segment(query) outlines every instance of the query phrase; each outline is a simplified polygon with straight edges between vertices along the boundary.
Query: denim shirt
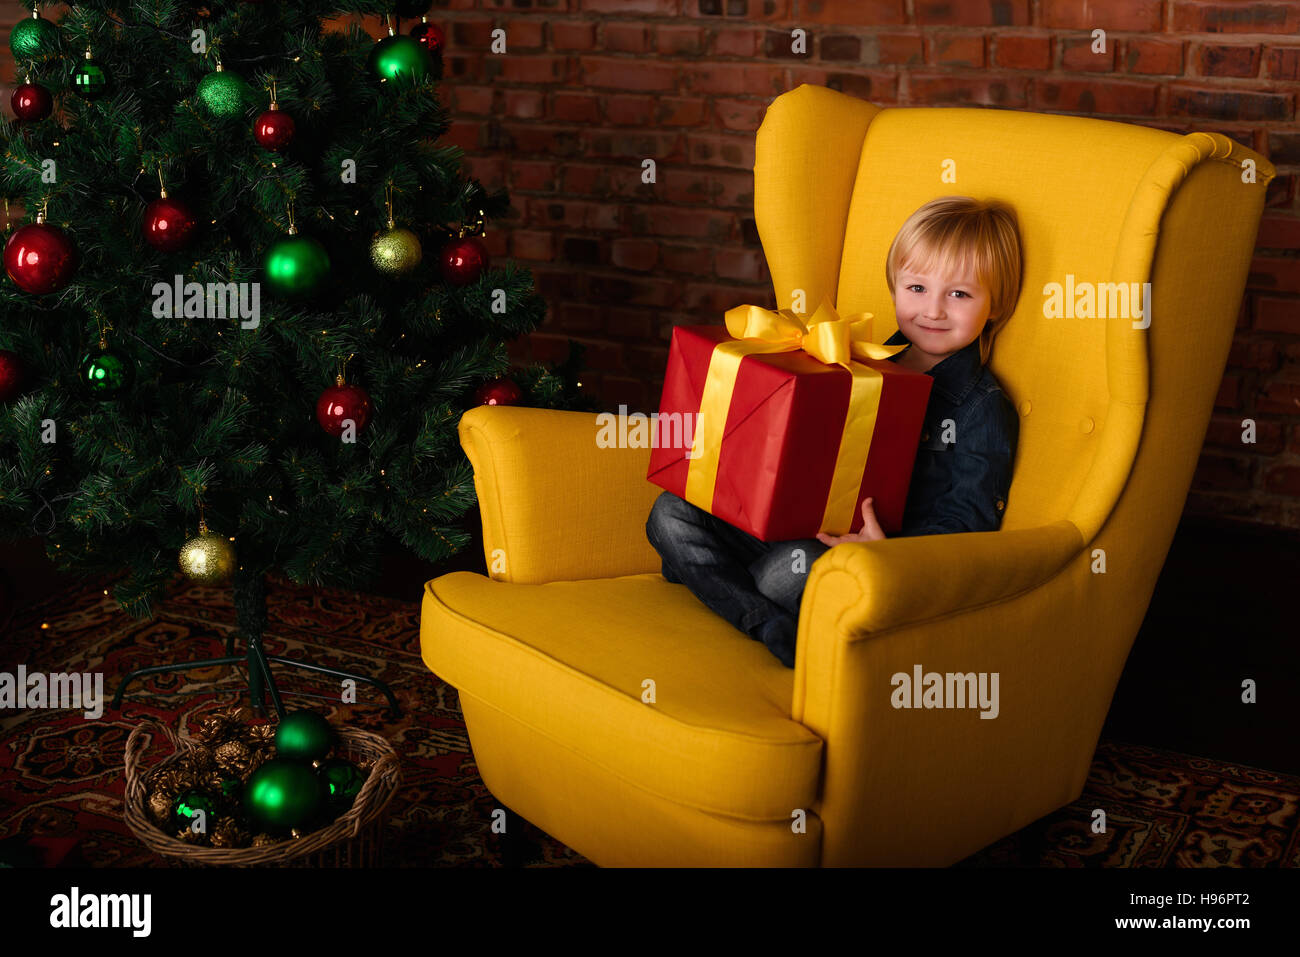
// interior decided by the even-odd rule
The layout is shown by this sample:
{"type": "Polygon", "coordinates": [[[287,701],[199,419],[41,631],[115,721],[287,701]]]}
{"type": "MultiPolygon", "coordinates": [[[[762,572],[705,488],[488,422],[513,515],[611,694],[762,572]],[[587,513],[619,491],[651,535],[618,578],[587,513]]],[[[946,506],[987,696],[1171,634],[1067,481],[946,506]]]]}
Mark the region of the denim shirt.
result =
{"type": "MultiPolygon", "coordinates": [[[[904,512],[902,528],[893,537],[999,530],[1009,494],[1019,427],[1018,412],[988,368],[980,364],[979,339],[934,365],[927,373],[933,381],[904,512]],[[944,423],[951,418],[950,443],[944,443],[944,423]]],[[[886,341],[885,345],[912,344],[899,330],[886,341]]],[[[907,353],[906,349],[889,359],[894,362],[907,353]]]]}

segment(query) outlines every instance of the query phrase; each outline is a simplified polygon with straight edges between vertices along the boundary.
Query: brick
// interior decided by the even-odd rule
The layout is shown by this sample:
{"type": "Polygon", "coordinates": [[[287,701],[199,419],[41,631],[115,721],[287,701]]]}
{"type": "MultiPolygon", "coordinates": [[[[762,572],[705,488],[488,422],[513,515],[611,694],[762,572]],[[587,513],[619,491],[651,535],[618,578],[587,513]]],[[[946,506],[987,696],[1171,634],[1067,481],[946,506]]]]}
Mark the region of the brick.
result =
{"type": "Polygon", "coordinates": [[[664,376],[667,364],[668,350],[665,346],[628,345],[626,352],[626,365],[629,372],[647,377],[658,375],[664,376]]]}
{"type": "Polygon", "coordinates": [[[800,5],[798,17],[801,22],[869,27],[890,24],[903,24],[907,22],[906,12],[903,0],[805,0],[800,5]]]}
{"type": "Polygon", "coordinates": [[[705,323],[719,322],[727,310],[748,303],[758,304],[761,298],[755,298],[756,293],[752,290],[742,287],[703,283],[687,283],[684,288],[682,309],[696,316],[696,322],[705,323]]]}
{"type": "MultiPolygon", "coordinates": [[[[1280,250],[1300,250],[1300,219],[1293,215],[1269,212],[1262,217],[1256,243],[1257,248],[1280,250]]],[[[1296,304],[1299,309],[1300,304],[1296,304]]]]}
{"type": "Polygon", "coordinates": [[[604,25],[602,49],[606,52],[621,52],[642,53],[650,49],[651,36],[648,28],[642,24],[632,23],[611,22],[604,25]]]}
{"type": "Polygon", "coordinates": [[[765,257],[760,250],[729,247],[718,250],[715,256],[715,269],[718,277],[757,283],[770,280],[765,257]]]}
{"type": "Polygon", "coordinates": [[[598,240],[582,237],[566,237],[561,242],[561,250],[560,261],[573,264],[590,265],[601,265],[601,244],[598,240]]]}
{"type": "Polygon", "coordinates": [[[505,112],[507,116],[523,119],[540,118],[546,116],[545,96],[542,92],[531,90],[523,90],[514,89],[505,91],[505,112]]]}
{"type": "Polygon", "coordinates": [[[1152,75],[1181,75],[1183,71],[1183,60],[1186,44],[1181,41],[1154,39],[1125,39],[1121,58],[1125,71],[1131,74],[1152,75]]]}
{"type": "Polygon", "coordinates": [[[557,92],[552,99],[551,108],[552,119],[580,123],[597,123],[601,120],[600,99],[594,95],[572,92],[557,92]]]}
{"type": "Polygon", "coordinates": [[[1237,338],[1231,345],[1227,364],[1234,367],[1270,372],[1277,371],[1281,358],[1277,343],[1269,340],[1246,341],[1237,338]]]}
{"type": "Polygon", "coordinates": [[[625,16],[641,14],[655,16],[676,16],[680,14],[683,0],[581,0],[582,13],[592,13],[621,16],[625,16]]]}
{"type": "Polygon", "coordinates": [[[1300,47],[1272,47],[1268,50],[1267,63],[1267,74],[1270,79],[1286,81],[1300,81],[1300,47]]]}
{"type": "Polygon", "coordinates": [[[1254,462],[1246,457],[1222,455],[1202,452],[1193,479],[1194,484],[1201,488],[1246,490],[1253,487],[1254,462]]]}
{"type": "Polygon", "coordinates": [[[1262,53],[1261,46],[1210,44],[1203,44],[1198,47],[1193,54],[1198,73],[1203,76],[1246,77],[1255,77],[1259,72],[1262,53]]]}
{"type": "Polygon", "coordinates": [[[786,91],[785,83],[779,71],[768,65],[761,65],[722,63],[696,63],[682,69],[683,90],[699,94],[706,94],[776,96],[786,91]]]}
{"type": "Polygon", "coordinates": [[[646,414],[659,409],[658,399],[662,391],[662,380],[657,388],[653,388],[654,384],[637,379],[607,375],[601,377],[599,396],[604,405],[603,410],[617,413],[621,405],[626,407],[629,413],[638,411],[646,414]]]}
{"type": "Polygon", "coordinates": [[[714,109],[717,120],[716,126],[725,129],[755,133],[761,123],[768,105],[762,101],[718,98],[714,103],[714,109]]]}
{"type": "Polygon", "coordinates": [[[675,236],[722,241],[730,239],[734,233],[735,219],[733,215],[705,209],[675,209],[664,207],[643,207],[643,212],[651,234],[657,236],[675,236]]]}
{"type": "Polygon", "coordinates": [[[713,202],[714,193],[717,188],[712,177],[708,172],[688,168],[680,170],[674,169],[662,178],[662,184],[666,190],[664,198],[668,203],[684,205],[699,205],[703,204],[718,205],[713,202]]]}
{"type": "Polygon", "coordinates": [[[863,62],[869,66],[886,65],[911,65],[923,63],[924,58],[922,37],[918,34],[886,33],[881,32],[867,37],[863,53],[863,62]]]}
{"type": "Polygon", "coordinates": [[[1014,76],[1002,77],[986,75],[958,76],[913,73],[909,78],[909,102],[920,105],[941,104],[995,106],[1006,108],[1022,108],[1027,104],[1027,78],[1014,76]]]}
{"type": "Polygon", "coordinates": [[[754,165],[754,154],[755,138],[751,136],[735,136],[700,134],[688,134],[687,143],[688,154],[691,162],[703,165],[736,167],[752,170],[754,165]]]}
{"type": "Polygon", "coordinates": [[[648,340],[654,338],[653,330],[655,318],[662,314],[655,310],[624,308],[609,308],[606,327],[610,334],[629,339],[639,339],[648,340]]]}
{"type": "Polygon", "coordinates": [[[714,171],[709,174],[709,186],[713,204],[718,207],[739,207],[752,210],[753,204],[754,179],[752,169],[742,172],[728,172],[714,171]]]}
{"type": "Polygon", "coordinates": [[[1170,31],[1176,33],[1258,33],[1291,34],[1300,33],[1300,5],[1284,2],[1205,2],[1201,0],[1174,0],[1170,31]]]}
{"type": "Polygon", "coordinates": [[[1265,207],[1290,209],[1292,205],[1292,200],[1295,194],[1296,176],[1290,173],[1280,173],[1269,184],[1266,190],[1265,207]]]}
{"type": "Polygon", "coordinates": [[[486,136],[485,148],[505,150],[524,155],[569,157],[578,155],[584,150],[582,139],[576,131],[568,128],[560,128],[531,124],[515,124],[508,127],[492,119],[484,125],[486,136]]]}
{"type": "Polygon", "coordinates": [[[526,260],[551,261],[554,257],[554,234],[548,231],[513,229],[511,235],[511,254],[514,258],[526,260]]]}
{"type": "Polygon", "coordinates": [[[858,37],[848,36],[828,36],[821,39],[818,45],[818,53],[821,59],[826,60],[849,61],[857,61],[861,59],[862,43],[858,37]]]}
{"type": "Polygon", "coordinates": [[[677,282],[673,280],[648,278],[628,278],[613,276],[596,275],[588,277],[592,296],[608,301],[630,304],[639,304],[663,308],[672,304],[678,296],[677,282]]]}
{"type": "Polygon", "coordinates": [[[654,268],[659,261],[659,243],[653,240],[645,239],[620,238],[613,241],[611,245],[611,263],[618,268],[644,272],[654,268]]]}
{"type": "Polygon", "coordinates": [[[475,114],[491,114],[496,112],[497,108],[495,104],[496,92],[492,87],[484,87],[464,85],[456,85],[451,88],[453,93],[454,101],[454,109],[459,112],[475,114]]]}
{"type": "Polygon", "coordinates": [[[554,21],[551,25],[551,39],[552,47],[556,50],[563,50],[584,51],[597,49],[596,34],[596,24],[592,22],[579,23],[559,21],[554,21]]]}
{"type": "Polygon", "coordinates": [[[566,72],[566,58],[561,56],[530,55],[526,56],[494,55],[486,58],[484,65],[485,76],[489,79],[501,79],[507,82],[543,84],[564,82],[566,72]]]}
{"type": "Polygon", "coordinates": [[[758,30],[724,28],[716,31],[713,35],[711,53],[716,56],[756,57],[761,49],[763,33],[758,30]]]}
{"type": "Polygon", "coordinates": [[[609,88],[620,91],[655,90],[673,90],[677,81],[677,70],[675,66],[647,62],[643,59],[623,59],[584,57],[580,59],[581,78],[586,85],[598,88],[609,88]]]}
{"type": "Polygon", "coordinates": [[[1228,374],[1223,377],[1214,404],[1217,407],[1236,408],[1240,407],[1240,376],[1228,374]]]}
{"type": "Polygon", "coordinates": [[[1300,497],[1300,466],[1283,464],[1274,464],[1265,469],[1263,476],[1263,489],[1267,492],[1300,497]]]}
{"type": "Polygon", "coordinates": [[[640,164],[645,159],[655,159],[657,164],[685,158],[686,134],[678,132],[661,132],[644,129],[633,131],[616,131],[597,129],[587,133],[587,157],[610,157],[632,161],[639,174],[640,164]]]}
{"type": "Polygon", "coordinates": [[[980,36],[940,34],[926,38],[929,50],[927,59],[931,64],[956,66],[962,65],[981,69],[985,64],[985,51],[984,38],[980,36]]]}
{"type": "Polygon", "coordinates": [[[630,95],[612,95],[605,98],[604,111],[606,122],[616,126],[648,126],[651,122],[654,99],[648,96],[630,95]]]}
{"type": "Polygon", "coordinates": [[[1199,88],[1173,84],[1168,89],[1169,100],[1168,111],[1169,116],[1203,117],[1232,120],[1291,120],[1294,116],[1294,100],[1292,94],[1259,93],[1233,90],[1199,88]]]}
{"type": "Polygon", "coordinates": [[[1256,302],[1254,328],[1259,331],[1283,333],[1300,336],[1300,299],[1285,299],[1262,296],[1255,296],[1256,302]]]}
{"type": "Polygon", "coordinates": [[[1300,132],[1270,129],[1267,135],[1268,139],[1267,154],[1271,161],[1277,164],[1300,164],[1300,132]]]}
{"type": "Polygon", "coordinates": [[[796,38],[791,31],[776,30],[767,32],[764,36],[764,55],[769,58],[776,59],[794,59],[798,60],[807,59],[812,53],[814,38],[805,31],[800,52],[796,52],[796,38]]]}
{"type": "Polygon", "coordinates": [[[1256,255],[1252,261],[1247,279],[1247,286],[1252,289],[1273,292],[1300,293],[1300,260],[1288,257],[1277,256],[1273,257],[1256,255]]]}
{"type": "Polygon", "coordinates": [[[1120,31],[1161,33],[1163,29],[1161,0],[1091,0],[1087,3],[1080,3],[1076,0],[1041,0],[1041,25],[1051,28],[1077,29],[1091,31],[1100,27],[1110,33],[1120,31]]]}
{"type": "Polygon", "coordinates": [[[1205,446],[1226,450],[1271,455],[1279,454],[1283,448],[1284,429],[1280,421],[1255,418],[1255,442],[1251,444],[1241,441],[1246,427],[1241,423],[1244,417],[1239,415],[1229,416],[1220,414],[1212,416],[1206,434],[1205,446]]]}
{"type": "Polygon", "coordinates": [[[609,371],[623,371],[623,351],[620,345],[604,341],[535,332],[529,336],[535,362],[552,363],[562,361],[568,357],[569,351],[568,339],[571,338],[585,346],[584,361],[585,366],[594,370],[609,371]]]}
{"type": "Polygon", "coordinates": [[[554,191],[556,180],[556,164],[544,161],[535,161],[512,158],[510,162],[510,185],[512,190],[539,191],[554,191]]]}
{"type": "Polygon", "coordinates": [[[1098,72],[1113,72],[1115,68],[1117,49],[1113,43],[1105,44],[1105,52],[1094,52],[1092,38],[1067,37],[1060,40],[1062,70],[1073,72],[1093,71],[1098,72]]]}
{"type": "Polygon", "coordinates": [[[448,129],[438,141],[440,146],[450,145],[473,151],[479,148],[480,137],[484,128],[482,123],[478,121],[461,121],[453,120],[449,125],[448,129]]]}
{"type": "Polygon", "coordinates": [[[699,276],[713,275],[713,264],[714,252],[711,248],[665,244],[661,248],[663,269],[667,272],[699,276]]]}
{"type": "Polygon", "coordinates": [[[1007,69],[1037,70],[1044,71],[1050,68],[1052,61],[1052,48],[1050,38],[1044,36],[1014,35],[999,36],[995,38],[993,64],[997,67],[1007,69]]]}
{"type": "Polygon", "coordinates": [[[1035,109],[1109,115],[1150,116],[1156,113],[1157,87],[1150,84],[1126,81],[1097,80],[1034,80],[1032,104],[1035,109]]]}
{"type": "Polygon", "coordinates": [[[704,53],[706,41],[705,32],[702,28],[694,26],[661,26],[656,29],[656,48],[659,53],[666,55],[677,55],[698,56],[704,53]]]}
{"type": "Polygon", "coordinates": [[[527,205],[527,225],[550,228],[560,226],[570,229],[618,230],[619,226],[619,208],[603,203],[581,201],[529,198],[527,205]]]}
{"type": "Polygon", "coordinates": [[[708,115],[708,105],[705,100],[696,98],[661,97],[656,99],[656,109],[655,122],[660,126],[698,126],[705,122],[708,115]]]}
{"type": "Polygon", "coordinates": [[[449,32],[451,45],[461,49],[468,49],[473,48],[486,50],[490,48],[492,40],[491,36],[494,26],[490,21],[459,21],[452,24],[449,32]]]}
{"type": "Polygon", "coordinates": [[[851,96],[884,104],[897,102],[898,74],[879,71],[833,72],[823,69],[800,67],[790,69],[790,87],[794,88],[803,83],[822,85],[851,96]]]}
{"type": "Polygon", "coordinates": [[[523,50],[535,50],[543,47],[543,23],[539,21],[515,20],[502,27],[506,32],[507,51],[523,50]]]}
{"type": "Polygon", "coordinates": [[[1029,0],[938,0],[916,0],[914,21],[921,26],[943,25],[966,26],[1023,26],[1031,24],[1029,0]]]}
{"type": "Polygon", "coordinates": [[[563,303],[558,307],[559,328],[567,332],[578,333],[599,332],[604,331],[604,323],[601,308],[590,304],[576,303],[563,303]]]}
{"type": "Polygon", "coordinates": [[[561,192],[566,195],[586,195],[607,196],[611,195],[609,170],[604,166],[567,164],[563,167],[561,192]]]}

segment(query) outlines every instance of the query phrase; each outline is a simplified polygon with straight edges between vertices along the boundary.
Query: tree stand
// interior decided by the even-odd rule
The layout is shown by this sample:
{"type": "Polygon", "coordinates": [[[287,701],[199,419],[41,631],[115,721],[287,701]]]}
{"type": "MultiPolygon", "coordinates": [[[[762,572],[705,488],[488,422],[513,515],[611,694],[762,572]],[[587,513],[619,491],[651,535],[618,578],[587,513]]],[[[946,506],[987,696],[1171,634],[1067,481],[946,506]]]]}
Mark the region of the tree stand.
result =
{"type": "Polygon", "coordinates": [[[125,676],[114,697],[112,707],[119,710],[127,686],[135,679],[154,674],[182,672],[196,668],[246,663],[248,670],[248,688],[250,704],[258,716],[266,715],[265,695],[269,692],[277,717],[283,719],[284,711],[280,695],[269,666],[270,662],[372,685],[382,691],[389,703],[388,718],[394,721],[402,716],[397,701],[387,684],[379,680],[313,664],[265,654],[262,641],[267,619],[264,570],[246,570],[241,567],[235,572],[234,593],[238,627],[248,646],[246,655],[234,655],[235,635],[227,637],[227,657],[149,667],[130,672],[125,676]]]}

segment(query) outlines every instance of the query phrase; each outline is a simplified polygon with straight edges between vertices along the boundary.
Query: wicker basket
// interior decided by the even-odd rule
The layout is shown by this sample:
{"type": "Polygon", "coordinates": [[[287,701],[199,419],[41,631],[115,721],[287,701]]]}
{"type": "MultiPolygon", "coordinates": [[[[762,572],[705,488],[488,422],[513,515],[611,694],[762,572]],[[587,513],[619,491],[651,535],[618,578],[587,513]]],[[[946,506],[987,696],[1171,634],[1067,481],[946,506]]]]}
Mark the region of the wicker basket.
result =
{"type": "Polygon", "coordinates": [[[125,748],[125,821],[135,835],[168,863],[185,866],[369,867],[380,865],[385,812],[402,778],[397,754],[389,741],[374,733],[351,729],[338,730],[336,755],[352,761],[371,760],[375,762],[351,807],[328,826],[296,839],[251,848],[216,848],[191,845],[158,829],[147,811],[147,780],[151,772],[140,767],[141,754],[155,740],[148,730],[160,730],[172,745],[173,753],[159,763],[154,770],[169,766],[197,745],[193,740],[156,721],[148,719],[131,732],[125,748]]]}

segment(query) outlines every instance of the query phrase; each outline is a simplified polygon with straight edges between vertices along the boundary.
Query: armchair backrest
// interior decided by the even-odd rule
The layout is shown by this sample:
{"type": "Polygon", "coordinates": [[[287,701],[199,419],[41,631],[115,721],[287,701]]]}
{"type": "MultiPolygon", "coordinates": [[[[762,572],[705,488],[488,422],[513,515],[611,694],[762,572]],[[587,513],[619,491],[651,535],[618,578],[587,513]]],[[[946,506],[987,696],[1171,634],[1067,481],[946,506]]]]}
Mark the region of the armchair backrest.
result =
{"type": "MultiPolygon", "coordinates": [[[[943,194],[1002,199],[1015,207],[1020,221],[1024,270],[1020,297],[1011,319],[995,339],[989,366],[1021,414],[1020,438],[1004,530],[1070,519],[1089,543],[1105,523],[1129,479],[1147,416],[1153,341],[1169,343],[1172,376],[1221,375],[1268,181],[1276,174],[1266,159],[1217,133],[1178,135],[1118,122],[993,109],[885,108],[821,87],[805,85],[774,99],[757,134],[755,170],[755,215],[779,307],[790,307],[794,289],[803,289],[810,304],[829,293],[841,314],[867,310],[877,315],[877,342],[898,330],[885,275],[886,253],[901,224],[922,204],[943,194]],[[1197,204],[1177,252],[1167,250],[1163,282],[1154,281],[1162,220],[1183,183],[1201,166],[1197,204]],[[1096,316],[1048,316],[1045,292],[1055,282],[1080,305],[1088,284],[1101,293],[1096,316]],[[1168,334],[1194,310],[1202,311],[1185,329],[1218,329],[1209,354],[1177,349],[1178,337],[1168,334]],[[1182,273],[1180,260],[1212,241],[1221,259],[1215,274],[1182,273]],[[1111,290],[1143,290],[1151,282],[1149,299],[1132,300],[1124,316],[1101,318],[1100,307],[1111,308],[1111,290]],[[1145,302],[1152,323],[1167,323],[1157,340],[1138,311],[1145,302]]],[[[1199,402],[1193,416],[1208,421],[1209,403],[1199,402]]]]}

